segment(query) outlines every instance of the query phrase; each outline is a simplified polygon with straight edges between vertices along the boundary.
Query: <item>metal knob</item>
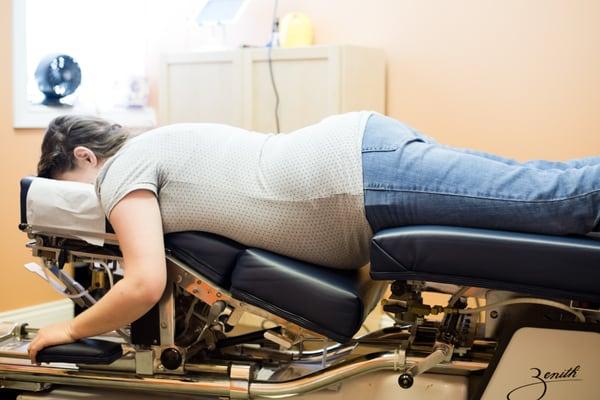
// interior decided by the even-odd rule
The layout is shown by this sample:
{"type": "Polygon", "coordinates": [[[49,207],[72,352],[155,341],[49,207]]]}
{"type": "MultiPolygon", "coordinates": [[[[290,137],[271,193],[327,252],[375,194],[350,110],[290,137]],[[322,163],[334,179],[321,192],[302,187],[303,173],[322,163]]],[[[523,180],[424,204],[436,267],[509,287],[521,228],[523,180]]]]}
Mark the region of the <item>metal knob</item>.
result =
{"type": "Polygon", "coordinates": [[[408,373],[404,373],[399,376],[398,381],[399,386],[404,389],[408,389],[408,388],[412,387],[413,383],[414,383],[414,379],[412,375],[408,373]]]}
{"type": "Polygon", "coordinates": [[[164,367],[169,370],[174,370],[178,369],[181,365],[183,360],[181,353],[177,349],[173,348],[167,348],[162,352],[161,357],[161,362],[164,367]]]}

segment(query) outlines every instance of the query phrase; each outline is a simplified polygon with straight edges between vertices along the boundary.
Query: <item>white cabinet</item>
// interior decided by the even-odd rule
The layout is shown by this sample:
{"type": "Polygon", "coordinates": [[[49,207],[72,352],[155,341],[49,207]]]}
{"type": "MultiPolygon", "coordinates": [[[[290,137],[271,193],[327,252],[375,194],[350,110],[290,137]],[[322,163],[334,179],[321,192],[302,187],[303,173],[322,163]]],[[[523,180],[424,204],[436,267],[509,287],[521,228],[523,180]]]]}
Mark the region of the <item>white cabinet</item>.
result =
{"type": "Polygon", "coordinates": [[[218,122],[238,126],[242,125],[241,95],[242,91],[241,76],[241,52],[208,52],[169,54],[163,58],[161,65],[159,97],[159,124],[165,124],[184,122],[218,122]]]}
{"type": "MultiPolygon", "coordinates": [[[[224,123],[262,132],[272,132],[276,131],[275,116],[275,96],[270,76],[268,50],[263,48],[225,51],[168,54],[163,57],[159,98],[160,124],[184,122],[213,122],[224,123]]],[[[314,123],[329,115],[358,110],[372,110],[385,113],[385,59],[382,50],[350,46],[314,46],[294,49],[273,49],[271,55],[273,75],[280,99],[279,114],[281,132],[286,132],[314,123]]]]}

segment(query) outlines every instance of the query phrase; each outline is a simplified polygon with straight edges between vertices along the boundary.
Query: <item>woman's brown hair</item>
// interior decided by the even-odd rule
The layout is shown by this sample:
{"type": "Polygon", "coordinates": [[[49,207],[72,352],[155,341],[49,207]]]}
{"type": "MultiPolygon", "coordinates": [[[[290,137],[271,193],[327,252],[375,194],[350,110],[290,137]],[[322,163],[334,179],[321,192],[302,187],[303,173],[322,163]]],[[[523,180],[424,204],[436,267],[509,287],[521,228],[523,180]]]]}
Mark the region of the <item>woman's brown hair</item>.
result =
{"type": "Polygon", "coordinates": [[[106,159],[115,154],[124,144],[129,136],[127,131],[120,124],[115,124],[101,118],[91,116],[66,115],[57,117],[51,121],[44,135],[41,147],[41,156],[37,167],[38,177],[53,178],[57,175],[71,170],[76,166],[73,151],[77,146],[83,146],[93,151],[99,159],[106,159]]]}

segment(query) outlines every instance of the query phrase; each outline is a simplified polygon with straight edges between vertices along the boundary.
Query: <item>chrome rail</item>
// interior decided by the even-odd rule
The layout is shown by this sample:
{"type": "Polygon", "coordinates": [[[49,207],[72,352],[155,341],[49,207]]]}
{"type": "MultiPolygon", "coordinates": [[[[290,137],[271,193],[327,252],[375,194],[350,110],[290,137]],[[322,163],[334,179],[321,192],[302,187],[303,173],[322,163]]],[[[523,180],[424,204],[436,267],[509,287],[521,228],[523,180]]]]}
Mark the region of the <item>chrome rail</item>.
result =
{"type": "Polygon", "coordinates": [[[134,391],[146,391],[187,394],[221,396],[230,396],[230,379],[213,376],[207,376],[197,379],[188,376],[183,380],[159,377],[145,377],[128,374],[107,374],[107,370],[100,374],[94,374],[87,371],[81,371],[31,365],[14,365],[0,364],[0,379],[7,381],[48,383],[77,386],[119,389],[134,391]]]}
{"type": "MultiPolygon", "coordinates": [[[[182,380],[160,377],[145,377],[115,373],[109,374],[104,370],[102,375],[79,370],[55,368],[45,366],[0,364],[0,377],[4,380],[22,382],[50,383],[77,386],[97,387],[141,391],[147,391],[216,396],[222,396],[240,398],[240,386],[232,379],[213,375],[193,376],[188,375],[182,380]]],[[[402,352],[398,353],[385,353],[344,364],[334,366],[302,378],[286,382],[277,383],[259,382],[249,382],[248,392],[244,398],[289,396],[319,389],[351,377],[374,371],[387,369],[391,370],[398,369],[404,365],[404,357],[402,352]]]]}
{"type": "MultiPolygon", "coordinates": [[[[152,391],[156,392],[228,397],[233,398],[278,398],[298,395],[320,389],[366,373],[384,370],[395,371],[404,371],[422,360],[422,356],[406,358],[403,351],[379,353],[363,356],[334,365],[297,379],[281,382],[253,381],[250,375],[246,384],[240,384],[240,380],[230,378],[231,371],[236,365],[214,368],[209,365],[185,366],[189,374],[179,378],[165,375],[141,376],[131,373],[111,371],[104,369],[95,373],[92,369],[63,368],[25,364],[8,364],[0,363],[0,381],[44,383],[128,390],[129,391],[152,391]],[[241,388],[246,388],[247,393],[240,393],[241,388]],[[200,375],[192,374],[197,371],[200,375]]],[[[488,367],[486,362],[452,362],[438,365],[438,372],[467,374],[488,367]]]]}
{"type": "Polygon", "coordinates": [[[266,382],[251,382],[249,389],[250,398],[260,397],[275,398],[297,395],[321,389],[344,380],[371,372],[383,370],[389,370],[398,371],[405,368],[405,362],[404,351],[394,352],[383,353],[376,356],[363,357],[325,369],[301,378],[285,382],[272,383],[266,382]]]}

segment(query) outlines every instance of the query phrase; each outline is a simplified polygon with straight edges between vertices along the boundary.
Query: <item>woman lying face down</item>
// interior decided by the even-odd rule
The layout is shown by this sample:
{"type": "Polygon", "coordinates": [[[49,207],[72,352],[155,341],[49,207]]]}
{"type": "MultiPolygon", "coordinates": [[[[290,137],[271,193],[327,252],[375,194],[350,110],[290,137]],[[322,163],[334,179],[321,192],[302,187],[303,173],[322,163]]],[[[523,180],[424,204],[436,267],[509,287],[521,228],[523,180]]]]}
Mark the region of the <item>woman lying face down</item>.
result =
{"type": "Polygon", "coordinates": [[[490,154],[446,146],[395,120],[373,112],[357,112],[330,117],[318,123],[290,133],[278,135],[258,133],[220,124],[180,124],[164,126],[131,138],[121,126],[94,117],[66,116],[52,120],[44,136],[38,176],[94,184],[100,203],[117,236],[123,256],[124,277],[101,300],[72,320],[42,328],[28,348],[32,362],[39,350],[47,346],[66,343],[118,329],[142,316],[159,300],[166,285],[166,269],[163,238],[164,233],[193,230],[214,233],[248,245],[329,268],[357,269],[369,262],[369,241],[375,231],[395,226],[416,225],[450,225],[553,234],[584,234],[597,229],[600,219],[600,156],[563,162],[537,160],[523,163],[490,154]]]}

